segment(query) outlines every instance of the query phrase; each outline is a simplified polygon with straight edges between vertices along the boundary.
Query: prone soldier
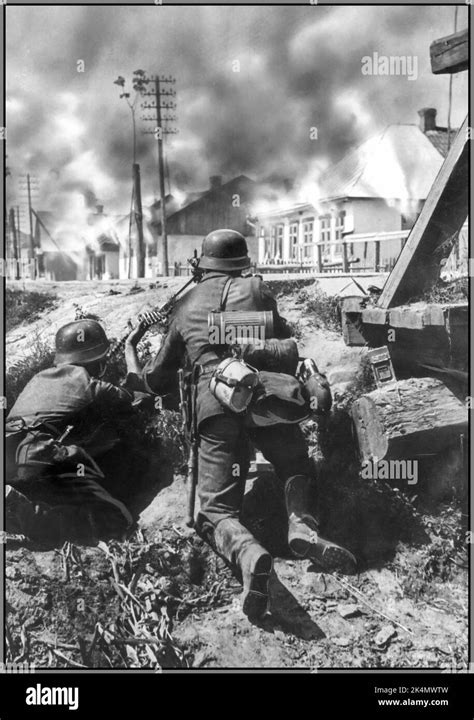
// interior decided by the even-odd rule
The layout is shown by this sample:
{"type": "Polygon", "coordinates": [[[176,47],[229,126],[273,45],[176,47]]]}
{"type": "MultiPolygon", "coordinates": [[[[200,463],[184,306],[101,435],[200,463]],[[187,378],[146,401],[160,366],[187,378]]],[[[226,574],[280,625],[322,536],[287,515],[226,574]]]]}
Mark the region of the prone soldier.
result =
{"type": "MultiPolygon", "coordinates": [[[[204,240],[199,265],[202,275],[199,283],[176,304],[168,332],[156,357],[141,368],[135,349],[146,329],[144,323],[131,333],[126,344],[128,374],[127,385],[130,389],[156,393],[165,392],[176,384],[176,372],[186,362],[188,367],[198,370],[196,407],[198,442],[198,489],[200,508],[196,521],[196,530],[234,569],[243,581],[243,612],[252,620],[264,615],[268,606],[268,585],[272,567],[272,557],[239,521],[249,460],[249,439],[273,465],[284,486],[289,522],[288,545],[295,556],[310,558],[326,570],[354,571],[355,559],[347,550],[321,537],[319,533],[319,521],[310,511],[310,500],[312,465],[301,429],[295,419],[288,425],[285,416],[251,422],[251,413],[237,414],[224,407],[210,390],[210,382],[223,358],[229,355],[229,345],[210,343],[208,315],[216,311],[270,312],[273,317],[273,332],[267,343],[274,348],[272,368],[261,366],[259,370],[277,370],[287,382],[291,381],[289,365],[296,371],[297,357],[296,344],[290,338],[292,329],[279,314],[275,298],[260,277],[241,275],[251,267],[245,238],[238,232],[225,229],[211,232],[204,240]],[[296,354],[296,365],[281,350],[286,344],[296,354]]],[[[265,357],[265,348],[251,350],[247,359],[265,357]]]]}
{"type": "Polygon", "coordinates": [[[60,328],[56,335],[55,365],[36,374],[21,392],[7,418],[7,531],[25,535],[33,539],[57,544],[67,539],[91,539],[99,537],[122,537],[133,524],[131,513],[123,501],[114,495],[120,481],[115,469],[124,463],[119,459],[113,471],[103,472],[110,458],[120,453],[120,439],[117,432],[116,419],[131,422],[133,394],[102,379],[105,372],[110,343],[101,325],[94,320],[84,319],[72,322],[60,328]]]}

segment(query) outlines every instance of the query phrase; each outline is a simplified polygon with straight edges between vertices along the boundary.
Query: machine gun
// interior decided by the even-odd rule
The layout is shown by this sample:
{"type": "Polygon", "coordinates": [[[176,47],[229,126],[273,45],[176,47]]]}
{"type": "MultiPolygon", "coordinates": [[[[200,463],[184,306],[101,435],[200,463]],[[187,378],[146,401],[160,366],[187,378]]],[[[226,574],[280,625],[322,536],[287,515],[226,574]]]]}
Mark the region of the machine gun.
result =
{"type": "MultiPolygon", "coordinates": [[[[192,258],[187,261],[191,266],[191,279],[175,293],[162,305],[151,309],[138,315],[137,320],[139,323],[145,320],[145,327],[148,328],[156,324],[158,324],[166,329],[168,320],[179,296],[193,283],[198,283],[202,276],[202,270],[199,269],[199,260],[196,249],[192,258]]],[[[129,329],[125,335],[119,340],[114,342],[109,352],[109,356],[113,357],[123,349],[128,336],[133,328],[130,320],[128,320],[129,329]]]]}

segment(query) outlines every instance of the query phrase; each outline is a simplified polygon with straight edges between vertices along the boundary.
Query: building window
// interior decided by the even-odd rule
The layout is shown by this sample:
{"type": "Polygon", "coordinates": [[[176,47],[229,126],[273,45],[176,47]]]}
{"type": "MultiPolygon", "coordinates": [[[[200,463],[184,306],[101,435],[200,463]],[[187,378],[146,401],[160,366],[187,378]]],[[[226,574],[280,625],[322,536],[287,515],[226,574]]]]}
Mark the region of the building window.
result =
{"type": "Polygon", "coordinates": [[[277,228],[274,224],[271,228],[270,250],[270,255],[269,253],[270,261],[271,262],[275,261],[276,249],[276,238],[277,228]]]}
{"type": "Polygon", "coordinates": [[[272,257],[272,229],[264,228],[264,262],[268,263],[272,257]]]}
{"type": "Polygon", "coordinates": [[[344,226],[344,219],[345,213],[341,212],[336,215],[335,221],[334,234],[334,239],[335,245],[334,250],[335,254],[342,254],[342,245],[344,226]]]}
{"type": "Polygon", "coordinates": [[[283,240],[284,226],[281,224],[276,227],[276,236],[275,253],[275,257],[277,261],[282,261],[283,257],[283,240]]]}
{"type": "Polygon", "coordinates": [[[312,262],[314,257],[314,222],[313,218],[303,221],[303,255],[302,259],[306,262],[312,262]]]}
{"type": "Polygon", "coordinates": [[[284,226],[281,224],[271,226],[270,237],[270,243],[269,262],[282,262],[283,254],[283,238],[284,226]]]}
{"type": "Polygon", "coordinates": [[[320,218],[320,240],[322,244],[322,250],[323,254],[328,254],[330,250],[331,234],[331,216],[324,216],[320,218]]]}
{"type": "Polygon", "coordinates": [[[290,224],[289,229],[290,261],[299,261],[298,234],[298,223],[296,222],[290,224]]]}

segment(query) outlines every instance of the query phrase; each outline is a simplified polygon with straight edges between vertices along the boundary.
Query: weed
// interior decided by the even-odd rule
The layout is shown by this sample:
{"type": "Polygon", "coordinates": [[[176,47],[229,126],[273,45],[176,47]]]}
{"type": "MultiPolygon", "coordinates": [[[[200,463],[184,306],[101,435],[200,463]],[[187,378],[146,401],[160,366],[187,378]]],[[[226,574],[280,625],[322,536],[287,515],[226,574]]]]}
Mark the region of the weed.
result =
{"type": "Polygon", "coordinates": [[[21,360],[11,367],[6,374],[6,387],[7,407],[11,408],[14,404],[19,394],[30,380],[39,372],[54,365],[54,350],[47,344],[38,338],[32,346],[28,357],[21,360]]]}
{"type": "Polygon", "coordinates": [[[6,327],[7,332],[18,326],[25,321],[29,323],[39,318],[46,310],[50,310],[57,306],[57,296],[53,293],[49,292],[45,293],[34,291],[29,291],[6,287],[5,305],[6,327]]]}
{"type": "Polygon", "coordinates": [[[311,287],[302,289],[299,293],[296,301],[303,306],[302,310],[304,315],[311,315],[315,327],[320,328],[324,328],[339,333],[342,331],[340,308],[337,299],[328,295],[322,291],[317,281],[311,287]]]}
{"type": "Polygon", "coordinates": [[[452,303],[468,301],[469,289],[468,277],[464,277],[448,282],[439,279],[437,283],[422,294],[411,299],[410,302],[423,301],[429,303],[452,303]]]}

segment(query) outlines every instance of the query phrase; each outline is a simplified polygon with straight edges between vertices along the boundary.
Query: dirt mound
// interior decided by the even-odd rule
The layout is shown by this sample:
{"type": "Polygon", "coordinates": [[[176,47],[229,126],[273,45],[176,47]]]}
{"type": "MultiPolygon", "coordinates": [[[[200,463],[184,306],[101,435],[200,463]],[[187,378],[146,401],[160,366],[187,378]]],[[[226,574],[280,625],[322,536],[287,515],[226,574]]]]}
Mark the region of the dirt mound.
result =
{"type": "MultiPolygon", "coordinates": [[[[301,354],[314,357],[331,379],[336,400],[330,422],[324,427],[308,421],[305,430],[315,463],[316,477],[314,503],[324,521],[324,533],[352,549],[359,559],[360,575],[350,578],[324,574],[307,562],[290,559],[286,542],[287,521],[281,484],[268,473],[248,480],[242,520],[276,557],[271,587],[271,614],[258,624],[248,623],[239,606],[240,585],[222,560],[216,557],[194,532],[185,528],[186,500],[182,470],[184,457],[177,415],[169,410],[133,430],[152,443],[165,437],[160,462],[176,472],[172,484],[160,480],[144,504],[137,533],[125,543],[112,542],[91,546],[69,545],[51,551],[7,542],[7,661],[32,662],[41,667],[209,667],[276,668],[386,667],[466,669],[467,660],[467,561],[465,495],[461,480],[463,472],[448,456],[424,467],[416,490],[361,479],[346,409],[363,379],[360,366],[365,350],[345,347],[339,333],[315,327],[311,314],[302,313],[301,296],[285,287],[281,302],[282,313],[295,323],[301,354]]],[[[102,318],[110,335],[118,337],[126,328],[127,318],[164,300],[185,280],[176,279],[159,288],[72,284],[54,289],[62,301],[32,323],[22,325],[8,334],[9,364],[28,358],[35,333],[50,342],[57,326],[72,319],[77,304],[102,318]]],[[[124,369],[116,365],[117,378],[124,369]]]]}

